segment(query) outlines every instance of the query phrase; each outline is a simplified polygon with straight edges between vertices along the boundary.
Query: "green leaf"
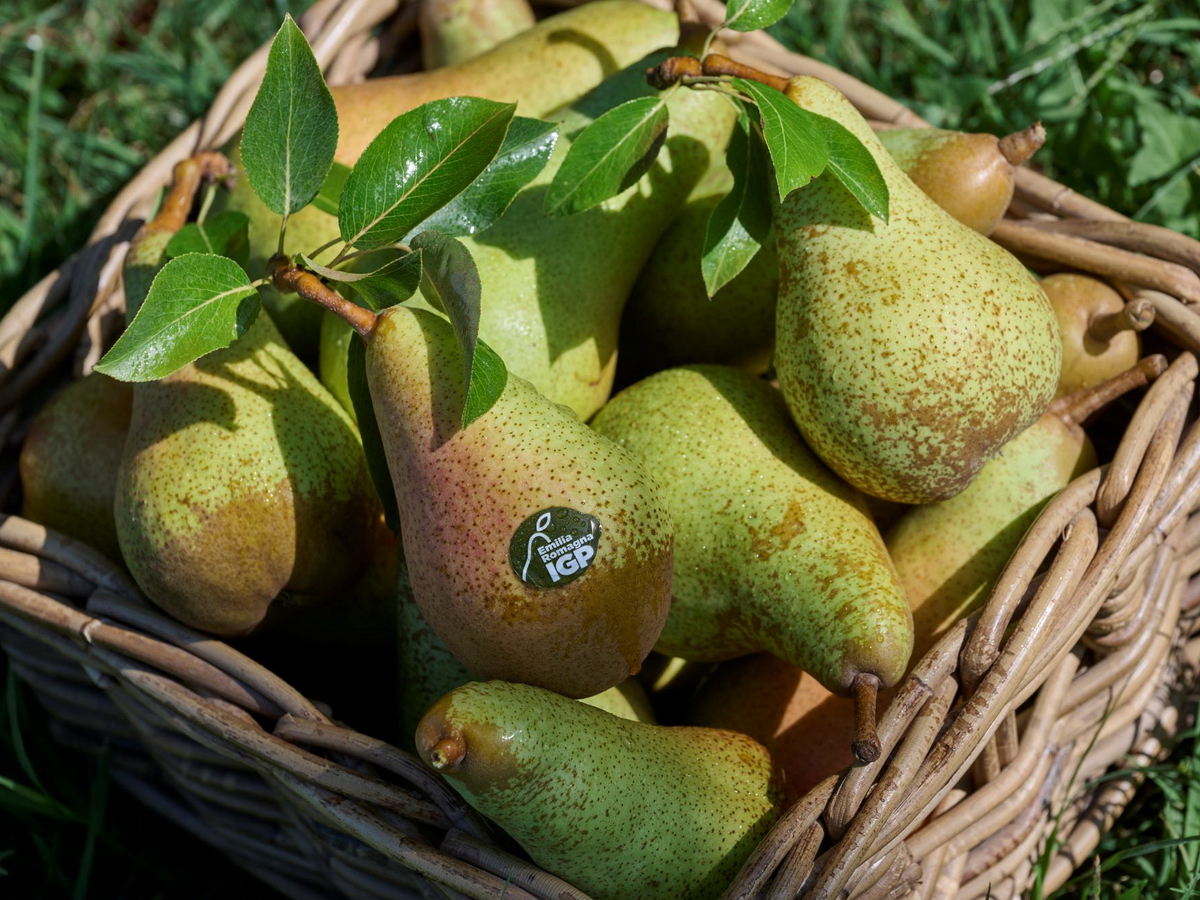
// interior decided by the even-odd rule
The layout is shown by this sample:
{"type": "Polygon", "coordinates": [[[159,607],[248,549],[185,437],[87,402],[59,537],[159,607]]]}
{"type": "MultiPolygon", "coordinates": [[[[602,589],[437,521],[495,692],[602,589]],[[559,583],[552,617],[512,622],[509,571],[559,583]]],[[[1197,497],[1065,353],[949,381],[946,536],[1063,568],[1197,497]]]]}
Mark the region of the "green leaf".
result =
{"type": "Polygon", "coordinates": [[[819,117],[803,109],[778,90],[746,79],[735,78],[732,83],[735,89],[750,96],[758,107],[768,153],[774,165],[780,200],[784,198],[792,191],[804,186],[823,171],[828,161],[828,148],[819,117]]]}
{"type": "Polygon", "coordinates": [[[736,31],[746,32],[764,29],[781,20],[787,13],[792,4],[792,0],[729,0],[724,26],[736,31]]]}
{"type": "Polygon", "coordinates": [[[376,491],[384,510],[386,523],[393,532],[399,532],[399,514],[385,449],[383,443],[368,385],[365,360],[366,346],[363,340],[356,335],[351,340],[348,353],[348,367],[347,371],[348,387],[357,420],[367,465],[376,491]]]}
{"type": "Polygon", "coordinates": [[[346,243],[366,250],[396,242],[411,232],[415,227],[469,186],[495,157],[504,141],[516,105],[468,97],[456,97],[429,102],[396,118],[369,144],[345,182],[339,209],[339,228],[346,243]]]}
{"type": "Polygon", "coordinates": [[[819,120],[829,149],[827,167],[861,204],[870,213],[884,222],[888,222],[890,195],[886,182],[879,169],[874,157],[858,138],[844,126],[832,119],[814,114],[810,114],[819,120]]]}
{"type": "Polygon", "coordinates": [[[242,268],[222,255],[188,254],[169,261],[157,275],[144,302],[122,336],[96,366],[97,370],[123,381],[140,382],[160,379],[212,351],[226,347],[243,334],[257,316],[260,305],[259,295],[242,268]]]}
{"type": "Polygon", "coordinates": [[[1141,145],[1130,162],[1128,180],[1129,186],[1138,186],[1166,176],[1194,159],[1200,151],[1200,120],[1175,112],[1161,103],[1143,99],[1136,105],[1136,116],[1140,130],[1141,145]]]}
{"type": "Polygon", "coordinates": [[[367,272],[356,272],[330,268],[316,263],[306,256],[302,256],[305,265],[321,276],[333,281],[348,284],[362,299],[369,308],[376,312],[409,299],[416,291],[420,284],[422,271],[422,252],[416,251],[400,255],[367,272]]]}
{"type": "Polygon", "coordinates": [[[351,169],[344,164],[334,161],[324,182],[312,202],[314,206],[323,212],[334,216],[338,215],[340,196],[351,169]]]}
{"type": "Polygon", "coordinates": [[[287,216],[307,205],[317,193],[326,179],[337,146],[338,130],[336,107],[306,38],[288,14],[272,43],[263,80],[246,119],[241,146],[242,160],[250,185],[266,206],[279,215],[287,216]]]}
{"type": "Polygon", "coordinates": [[[554,123],[516,116],[511,123],[503,145],[494,160],[473,183],[449,203],[425,220],[424,226],[452,236],[474,234],[486,229],[503,214],[517,194],[543,170],[552,153],[558,138],[558,126],[554,123]]]}
{"type": "Polygon", "coordinates": [[[166,248],[167,257],[174,258],[191,253],[214,254],[227,256],[243,267],[247,264],[249,253],[249,218],[245,213],[234,210],[226,210],[200,223],[187,223],[170,240],[166,248]]]}
{"type": "Polygon", "coordinates": [[[544,209],[546,215],[568,215],[586,210],[624,191],[638,180],[652,165],[665,138],[669,117],[664,98],[651,96],[631,100],[605,112],[576,136],[547,192],[544,209]]]}
{"type": "Polygon", "coordinates": [[[499,397],[506,383],[507,373],[502,360],[478,339],[481,293],[479,277],[474,261],[466,247],[455,239],[435,231],[423,231],[412,239],[412,246],[423,251],[424,268],[422,291],[430,302],[442,308],[449,318],[462,351],[467,388],[462,421],[464,428],[489,409],[499,397]]]}
{"type": "Polygon", "coordinates": [[[725,158],[734,178],[733,188],[714,208],[707,225],[701,266],[707,292],[711,297],[745,268],[767,238],[772,224],[772,215],[768,192],[768,166],[765,149],[757,130],[752,128],[747,117],[742,115],[731,137],[725,158]]]}

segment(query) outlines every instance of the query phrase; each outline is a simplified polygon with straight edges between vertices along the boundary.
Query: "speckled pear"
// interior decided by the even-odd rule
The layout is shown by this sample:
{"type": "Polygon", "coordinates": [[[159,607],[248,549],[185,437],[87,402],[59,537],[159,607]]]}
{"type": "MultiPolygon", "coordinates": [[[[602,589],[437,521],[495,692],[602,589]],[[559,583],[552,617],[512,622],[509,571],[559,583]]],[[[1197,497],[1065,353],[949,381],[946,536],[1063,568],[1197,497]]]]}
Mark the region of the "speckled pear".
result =
{"type": "Polygon", "coordinates": [[[810,447],[838,474],[859,489],[885,499],[917,504],[948,498],[961,491],[1004,444],[1038,418],[1053,397],[1061,365],[1061,345],[1054,313],[1037,282],[1010,253],[944,212],[905,176],[849,101],[831,85],[809,76],[789,80],[785,94],[808,111],[834,119],[858,137],[875,159],[890,191],[890,220],[886,223],[869,215],[830,171],[788,196],[777,209],[776,228],[781,277],[777,319],[775,364],[787,405],[810,447]]]}
{"type": "Polygon", "coordinates": [[[417,4],[418,27],[421,37],[420,46],[423,68],[428,69],[461,64],[478,56],[506,40],[534,26],[536,18],[528,0],[421,0],[417,4]]]}
{"type": "Polygon", "coordinates": [[[1046,503],[1075,478],[1098,465],[1096,452],[1080,423],[1106,403],[1162,372],[1166,359],[1154,355],[1106,382],[1055,400],[1045,414],[1002,448],[967,489],[951,499],[910,509],[886,534],[885,540],[912,607],[915,632],[914,660],[919,659],[951,625],[980,607],[1024,535],[1046,503]]]}
{"type": "Polygon", "coordinates": [[[130,423],[133,387],[96,371],[71,383],[52,398],[37,415],[22,446],[19,463],[22,492],[22,516],[85,542],[119,563],[121,557],[112,510],[118,470],[130,423]]]}
{"type": "Polygon", "coordinates": [[[286,346],[269,317],[262,312],[245,334],[227,349],[216,351],[162,379],[135,386],[129,434],[119,470],[114,510],[121,550],[133,576],[151,600],[188,625],[224,636],[244,635],[259,626],[283,591],[309,599],[340,591],[361,578],[365,535],[379,514],[356,429],[342,409],[286,346]]]}
{"type": "Polygon", "coordinates": [[[480,676],[537,684],[576,698],[599,693],[636,672],[662,630],[670,600],[672,529],[659,486],[636,458],[586,427],[570,410],[553,403],[512,373],[495,405],[464,429],[460,423],[465,393],[462,358],[449,322],[428,311],[397,305],[380,314],[368,341],[365,370],[399,506],[405,553],[414,595],[423,616],[463,665],[480,676]]]}
{"type": "MultiPolygon", "coordinates": [[[[651,51],[674,44],[679,31],[676,16],[635,0],[598,0],[556,14],[465,63],[438,69],[330,87],[338,112],[339,128],[336,161],[352,167],[372,139],[395,117],[431,100],[463,95],[518,103],[517,115],[541,117],[578,98],[607,77],[651,51]]],[[[234,141],[225,150],[238,168],[235,189],[218,195],[213,210],[231,209],[245,212],[250,218],[248,271],[256,276],[265,272],[266,260],[277,251],[281,218],[261,203],[246,177],[234,141]]],[[[291,347],[306,361],[317,359],[321,309],[293,295],[280,295],[272,286],[261,288],[265,303],[291,347]]],[[[312,205],[290,216],[284,250],[288,254],[313,251],[340,236],[336,218],[312,205]]]]}
{"type": "Polygon", "coordinates": [[[675,529],[675,564],[671,611],[656,651],[696,661],[716,661],[766,650],[807,670],[831,691],[848,695],[858,675],[867,674],[890,686],[905,674],[912,642],[911,617],[899,581],[861,496],[827,469],[803,443],[777,390],[749,373],[728,367],[692,366],[663,371],[621,392],[596,416],[592,427],[641,459],[662,483],[675,529]]]}
{"type": "Polygon", "coordinates": [[[493,681],[466,685],[438,701],[417,727],[417,748],[423,760],[442,773],[467,802],[501,826],[544,869],[563,878],[597,900],[638,897],[642,900],[698,900],[718,897],[779,815],[779,793],[767,751],[754,740],[732,731],[635,723],[533,687],[493,681]]]}

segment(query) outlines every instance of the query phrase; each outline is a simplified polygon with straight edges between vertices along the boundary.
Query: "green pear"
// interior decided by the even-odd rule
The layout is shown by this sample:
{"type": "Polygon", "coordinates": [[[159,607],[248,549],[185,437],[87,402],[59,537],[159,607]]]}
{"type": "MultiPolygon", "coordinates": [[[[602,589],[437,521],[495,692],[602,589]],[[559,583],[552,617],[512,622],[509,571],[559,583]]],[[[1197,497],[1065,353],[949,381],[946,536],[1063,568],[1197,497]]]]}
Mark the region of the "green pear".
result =
{"type": "Polygon", "coordinates": [[[775,365],[787,404],[808,445],[843,478],[865,492],[897,502],[923,503],[950,497],[964,489],[986,461],[1043,412],[1055,393],[1062,353],[1055,315],[1038,283],[1010,253],[944,212],[905,176],[849,101],[831,85],[809,76],[789,80],[785,94],[803,108],[837,121],[861,140],[875,159],[890,191],[890,219],[886,223],[868,214],[831,171],[788,195],[776,213],[776,232],[781,275],[777,320],[775,365]]]}
{"type": "Polygon", "coordinates": [[[937,128],[920,128],[888,130],[878,133],[879,141],[909,178],[939,206],[960,222],[984,235],[989,234],[1008,208],[1014,192],[1016,168],[1028,160],[1045,141],[1045,131],[1039,123],[1024,130],[1001,138],[985,133],[969,133],[937,128]]]}
{"type": "MultiPolygon", "coordinates": [[[[635,0],[598,0],[552,16],[485,53],[457,66],[331,87],[340,122],[336,161],[352,167],[364,149],[395,117],[431,100],[463,95],[518,103],[518,115],[540,117],[576,100],[607,77],[655,49],[675,44],[679,32],[676,16],[635,0]]],[[[234,140],[226,149],[238,172],[234,190],[217,195],[214,210],[239,209],[250,217],[248,271],[255,276],[265,273],[266,261],[277,251],[281,218],[263,205],[248,183],[234,140]]],[[[259,291],[292,349],[306,362],[317,359],[321,309],[293,295],[281,295],[269,285],[259,291]]],[[[340,237],[336,218],[311,205],[289,217],[284,252],[309,253],[340,237]]]]}
{"type": "Polygon", "coordinates": [[[370,331],[365,355],[368,383],[397,498],[406,559],[417,604],[428,623],[464,665],[480,676],[538,684],[574,698],[597,694],[635,673],[659,636],[670,600],[672,532],[658,485],[638,460],[582,424],[571,411],[544,398],[528,382],[511,375],[495,405],[464,429],[460,423],[466,392],[462,358],[449,321],[425,310],[398,305],[381,313],[370,331]]]}
{"type": "Polygon", "coordinates": [[[1162,357],[1150,357],[1138,366],[1097,386],[1057,399],[1034,424],[1011,440],[987,463],[969,487],[951,499],[912,508],[887,533],[885,541],[912,607],[915,633],[914,660],[920,659],[953,624],[982,605],[1028,528],[1051,498],[1077,477],[1098,465],[1095,449],[1079,423],[1102,406],[1161,371],[1166,365],[1162,357]]]}
{"type": "Polygon", "coordinates": [[[505,829],[537,864],[595,898],[717,898],[780,814],[779,795],[766,750],[744,734],[713,729],[660,726],[631,722],[532,686],[494,682],[467,684],[438,701],[417,727],[417,749],[423,760],[442,773],[467,802],[505,829]]]}
{"type": "Polygon", "coordinates": [[[259,626],[283,592],[303,601],[338,593],[361,578],[365,552],[363,536],[380,514],[357,433],[346,413],[284,344],[270,317],[263,312],[240,339],[158,381],[134,386],[130,428],[118,474],[114,511],[121,551],[135,579],[151,600],[188,625],[224,636],[244,635],[259,626]]]}
{"type": "Polygon", "coordinates": [[[354,330],[343,318],[326,309],[321,318],[318,374],[321,382],[357,425],[357,415],[354,409],[348,381],[349,349],[354,336],[354,330]]]}
{"type": "Polygon", "coordinates": [[[861,495],[830,472],[802,443],[778,391],[746,372],[726,367],[692,366],[663,371],[619,393],[595,418],[592,428],[642,459],[663,485],[675,531],[675,560],[671,609],[656,651],[696,661],[717,661],[766,650],[807,670],[831,691],[849,695],[858,677],[869,674],[889,686],[904,676],[912,643],[911,617],[900,584],[861,495]]]}
{"type": "Polygon", "coordinates": [[[118,470],[130,423],[133,387],[95,371],[69,385],[52,397],[35,418],[20,451],[19,468],[22,490],[22,516],[82,541],[116,561],[121,562],[113,505],[118,470]]]}
{"type": "Polygon", "coordinates": [[[589,210],[566,217],[547,216],[543,210],[547,190],[567,153],[573,137],[601,113],[623,101],[654,93],[644,76],[654,57],[638,62],[607,81],[573,107],[551,117],[562,123],[561,134],[550,162],[494,225],[478,234],[461,238],[477,264],[482,290],[479,336],[502,357],[510,371],[529,381],[550,400],[570,406],[585,422],[608,398],[614,380],[621,315],[633,283],[659,237],[724,150],[736,120],[736,109],[714,92],[678,91],[667,100],[671,126],[657,161],[638,182],[619,195],[589,210]]]}
{"type": "Polygon", "coordinates": [[[536,17],[528,0],[420,0],[416,6],[423,68],[427,70],[465,63],[535,25],[536,17]]]}
{"type": "Polygon", "coordinates": [[[1063,396],[1097,384],[1120,373],[1136,363],[1141,354],[1140,332],[1153,322],[1155,308],[1146,300],[1136,300],[1127,304],[1117,292],[1103,281],[1078,273],[1058,273],[1042,279],[1041,284],[1055,311],[1063,344],[1063,366],[1055,396],[1063,396]]]}
{"type": "Polygon", "coordinates": [[[773,237],[767,241],[742,272],[709,299],[701,272],[701,257],[708,220],[712,211],[733,184],[728,168],[721,165],[723,177],[701,196],[693,196],[653,249],[631,292],[621,327],[622,377],[634,381],[667,367],[695,363],[734,365],[758,375],[768,370],[774,343],[778,264],[773,237]]]}

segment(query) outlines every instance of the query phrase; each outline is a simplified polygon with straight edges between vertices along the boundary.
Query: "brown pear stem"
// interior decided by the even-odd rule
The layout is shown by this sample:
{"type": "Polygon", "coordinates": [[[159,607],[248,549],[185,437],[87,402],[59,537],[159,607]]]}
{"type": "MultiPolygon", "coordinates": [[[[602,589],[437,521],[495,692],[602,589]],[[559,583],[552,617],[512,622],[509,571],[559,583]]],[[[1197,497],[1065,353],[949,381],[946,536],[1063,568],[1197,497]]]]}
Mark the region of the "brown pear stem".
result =
{"type": "Polygon", "coordinates": [[[1013,133],[1001,138],[998,143],[999,150],[1011,165],[1019,166],[1027,161],[1044,145],[1046,138],[1045,130],[1040,121],[1021,131],[1013,133]]]}
{"type": "Polygon", "coordinates": [[[693,57],[670,57],[656,66],[647,70],[647,81],[658,90],[664,90],[680,82],[686,78],[693,78],[703,76],[703,71],[700,61],[693,57]]]}
{"type": "Polygon", "coordinates": [[[278,291],[285,294],[295,293],[328,309],[345,320],[367,341],[371,338],[378,319],[376,314],[349,301],[327,286],[313,273],[296,267],[287,256],[277,254],[268,261],[267,276],[278,291]]]}
{"type": "Polygon", "coordinates": [[[223,154],[214,151],[199,154],[176,163],[173,172],[173,183],[156,216],[144,224],[140,230],[138,237],[154,232],[175,234],[185,225],[201,183],[229,177],[233,171],[228,159],[223,154]]]}
{"type": "Polygon", "coordinates": [[[882,750],[876,726],[876,709],[878,693],[881,683],[877,676],[867,673],[859,673],[854,679],[851,688],[854,705],[854,735],[852,741],[852,748],[855,756],[861,763],[871,763],[879,758],[882,750]]]}
{"type": "Polygon", "coordinates": [[[1119,311],[1094,316],[1089,321],[1087,332],[1089,336],[1098,341],[1106,344],[1119,334],[1128,331],[1143,331],[1153,323],[1155,316],[1154,306],[1147,298],[1138,298],[1128,303],[1119,311]]]}
{"type": "Polygon", "coordinates": [[[1095,385],[1058,398],[1051,403],[1046,412],[1060,418],[1068,427],[1079,426],[1094,413],[1134,389],[1144,387],[1164,372],[1168,364],[1163,354],[1153,354],[1140,360],[1133,366],[1121,373],[1095,385]]]}
{"type": "Polygon", "coordinates": [[[733,76],[755,81],[775,88],[781,92],[785,90],[790,80],[789,78],[766,73],[720,54],[710,53],[703,60],[703,74],[710,76],[733,76]]]}

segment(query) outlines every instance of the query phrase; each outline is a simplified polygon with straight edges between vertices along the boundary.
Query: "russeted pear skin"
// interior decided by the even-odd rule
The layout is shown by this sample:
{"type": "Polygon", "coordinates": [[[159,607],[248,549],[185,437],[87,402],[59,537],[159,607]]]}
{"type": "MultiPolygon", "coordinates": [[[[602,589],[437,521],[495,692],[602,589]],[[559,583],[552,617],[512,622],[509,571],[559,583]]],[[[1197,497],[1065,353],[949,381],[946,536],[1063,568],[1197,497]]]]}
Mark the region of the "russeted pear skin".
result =
{"type": "Polygon", "coordinates": [[[972,484],[953,498],[912,508],[886,533],[885,541],[913,610],[915,638],[913,661],[920,659],[950,626],[982,605],[1023,536],[1046,503],[1075,478],[1098,465],[1095,450],[1082,429],[1049,412],[1009,442],[984,466],[972,484]]]}
{"type": "Polygon", "coordinates": [[[865,492],[896,502],[923,503],[950,497],[962,490],[996,451],[1040,416],[1053,397],[1061,364],[1061,345],[1054,313],[1037,282],[1010,253],[946,214],[904,175],[848,100],[829,84],[808,76],[790,79],[785,94],[806,110],[834,119],[855,134],[873,155],[890,191],[889,223],[870,216],[829,171],[787,197],[776,213],[781,279],[777,320],[775,365],[786,401],[809,446],[844,479],[865,492]]]}
{"type": "Polygon", "coordinates": [[[118,563],[122,560],[112,511],[117,474],[130,423],[133,387],[95,371],[71,383],[46,404],[34,420],[19,455],[23,516],[90,545],[118,563]]]}
{"type": "Polygon", "coordinates": [[[312,597],[341,591],[362,577],[363,536],[379,513],[357,432],[342,409],[289,350],[264,311],[234,345],[207,355],[161,380],[135,386],[130,429],[118,476],[114,512],[121,549],[131,573],[150,599],[184,623],[225,637],[246,634],[258,626],[282,591],[312,597]]]}
{"type": "Polygon", "coordinates": [[[658,484],[637,459],[583,425],[571,411],[549,401],[511,372],[496,405],[465,428],[460,427],[466,385],[462,360],[449,322],[428,311],[397,305],[382,313],[368,342],[366,370],[399,507],[405,554],[415,598],[424,618],[463,664],[478,676],[537,684],[576,698],[599,693],[636,672],[661,632],[670,600],[672,530],[658,484]],[[600,531],[591,560],[576,578],[543,588],[523,581],[510,561],[510,546],[518,529],[551,508],[566,508],[598,520],[600,531]]]}
{"type": "Polygon", "coordinates": [[[738,368],[691,366],[663,371],[621,392],[596,416],[592,427],[641,459],[662,483],[675,531],[675,562],[671,609],[656,651],[696,661],[718,661],[766,650],[807,670],[831,691],[846,695],[859,674],[872,674],[889,686],[904,675],[913,642],[909,605],[861,495],[830,472],[802,442],[776,389],[738,368]]]}
{"type": "Polygon", "coordinates": [[[469,804],[498,823],[542,867],[598,900],[635,897],[647,900],[718,898],[779,815],[779,792],[766,749],[750,738],[732,731],[687,727],[667,727],[632,722],[531,686],[493,682],[468,684],[437,701],[417,728],[417,751],[428,764],[440,771],[469,804]]]}
{"type": "MultiPolygon", "coordinates": [[[[467,62],[430,71],[372,79],[355,84],[330,86],[340,123],[335,161],[352,167],[368,144],[397,116],[432,100],[464,95],[518,104],[517,115],[541,117],[575,100],[610,75],[656,49],[673,45],[679,36],[676,16],[635,0],[597,0],[554,15],[467,62]]],[[[253,276],[264,273],[267,259],[276,252],[281,219],[258,199],[244,173],[234,139],[225,150],[237,168],[234,190],[217,194],[213,212],[240,210],[250,216],[248,270],[253,276]]],[[[292,349],[304,360],[316,360],[321,309],[292,295],[282,296],[269,285],[259,291],[292,349]]],[[[336,218],[312,205],[290,216],[284,249],[287,254],[309,253],[340,236],[336,218]]],[[[317,257],[324,264],[331,257],[317,257]]]]}

